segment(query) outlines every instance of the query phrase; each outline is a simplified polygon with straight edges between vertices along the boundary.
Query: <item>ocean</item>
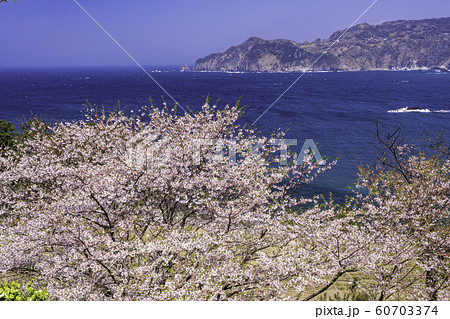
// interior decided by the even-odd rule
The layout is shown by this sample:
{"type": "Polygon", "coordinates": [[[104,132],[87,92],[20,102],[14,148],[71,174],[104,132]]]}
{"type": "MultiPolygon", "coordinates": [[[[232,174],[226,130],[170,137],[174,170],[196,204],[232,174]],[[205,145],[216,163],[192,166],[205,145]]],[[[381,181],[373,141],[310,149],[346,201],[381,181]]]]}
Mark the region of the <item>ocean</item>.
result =
{"type": "MultiPolygon", "coordinates": [[[[324,173],[302,191],[302,195],[331,194],[339,202],[352,193],[348,187],[353,187],[357,179],[357,165],[372,165],[376,158],[378,145],[373,135],[378,123],[383,132],[400,128],[406,143],[426,147],[425,136],[435,137],[442,133],[450,134],[450,73],[429,71],[366,71],[358,72],[307,73],[254,124],[265,136],[279,128],[287,131],[287,138],[298,140],[297,145],[291,149],[299,152],[305,140],[312,139],[318,147],[322,156],[339,160],[333,169],[324,173]]],[[[161,106],[164,99],[169,106],[175,103],[138,67],[68,68],[0,68],[0,118],[18,125],[29,117],[37,116],[48,122],[83,119],[85,102],[114,109],[119,103],[126,111],[138,110],[140,106],[149,104],[149,97],[153,99],[155,106],[161,106]]],[[[240,124],[251,124],[301,75],[297,73],[236,73],[214,72],[178,72],[178,67],[145,67],[168,93],[184,107],[197,110],[203,105],[207,96],[220,107],[238,102],[246,108],[240,124]]]]}

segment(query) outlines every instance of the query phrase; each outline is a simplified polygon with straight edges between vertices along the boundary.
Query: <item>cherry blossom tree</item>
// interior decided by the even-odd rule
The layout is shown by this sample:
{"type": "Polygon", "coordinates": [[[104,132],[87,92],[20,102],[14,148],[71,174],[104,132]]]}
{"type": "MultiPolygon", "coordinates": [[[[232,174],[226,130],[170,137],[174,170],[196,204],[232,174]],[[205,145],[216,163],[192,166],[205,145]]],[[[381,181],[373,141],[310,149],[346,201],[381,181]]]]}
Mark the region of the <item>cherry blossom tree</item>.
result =
{"type": "Polygon", "coordinates": [[[395,142],[386,144],[394,157],[394,163],[384,156],[385,170],[361,169],[359,185],[354,198],[341,205],[315,197],[311,199],[298,198],[297,190],[334,164],[319,165],[311,152],[299,155],[289,152],[282,131],[265,138],[250,129],[242,129],[235,123],[243,111],[237,106],[219,109],[206,103],[200,112],[178,116],[176,110],[145,108],[138,115],[126,116],[120,112],[111,114],[91,112],[86,120],[49,126],[39,121],[30,122],[26,135],[0,159],[0,271],[4,274],[18,274],[26,271],[55,300],[316,300],[339,280],[361,277],[358,288],[364,290],[364,298],[372,300],[418,299],[422,300],[449,299],[449,249],[448,242],[449,160],[442,156],[428,158],[422,153],[412,155],[395,142]]]}
{"type": "Polygon", "coordinates": [[[93,113],[89,120],[46,127],[37,122],[30,128],[29,137],[1,162],[1,206],[0,264],[4,272],[32,269],[38,282],[44,284],[52,299],[142,299],[161,300],[184,299],[273,299],[289,297],[281,287],[294,287],[300,291],[312,282],[328,275],[328,270],[313,267],[315,250],[300,245],[290,226],[298,217],[293,208],[306,202],[291,196],[296,189],[330,166],[319,166],[310,156],[297,167],[295,154],[286,155],[293,164],[281,166],[279,152],[285,146],[275,142],[275,137],[282,138],[282,134],[268,138],[258,137],[253,131],[240,129],[235,123],[242,111],[236,106],[217,111],[215,106],[205,105],[200,113],[193,115],[178,116],[173,110],[150,108],[139,116],[127,117],[120,112],[110,115],[93,113]],[[218,152],[218,142],[226,152],[218,152]]]}
{"type": "Polygon", "coordinates": [[[368,264],[361,268],[366,275],[372,276],[376,284],[370,293],[379,300],[393,299],[434,300],[447,300],[450,296],[449,284],[450,248],[449,218],[450,202],[450,162],[445,152],[439,152],[431,157],[412,146],[404,145],[398,130],[382,138],[378,130],[376,136],[385,148],[378,160],[379,165],[375,170],[361,169],[361,182],[359,186],[368,190],[368,195],[360,196],[362,206],[361,211],[369,220],[373,232],[379,234],[379,241],[372,246],[378,248],[378,252],[369,255],[368,264]]]}

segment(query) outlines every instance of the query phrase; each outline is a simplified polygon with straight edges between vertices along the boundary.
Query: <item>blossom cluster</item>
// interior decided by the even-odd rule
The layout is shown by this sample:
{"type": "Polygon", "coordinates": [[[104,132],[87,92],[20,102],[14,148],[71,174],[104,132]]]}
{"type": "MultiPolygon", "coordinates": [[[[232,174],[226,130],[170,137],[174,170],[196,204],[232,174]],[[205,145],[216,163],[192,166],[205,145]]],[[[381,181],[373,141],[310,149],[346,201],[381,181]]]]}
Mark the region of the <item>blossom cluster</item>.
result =
{"type": "Polygon", "coordinates": [[[314,198],[306,199],[298,196],[298,190],[334,164],[316,160],[313,154],[306,152],[305,158],[286,150],[286,143],[277,143],[285,135],[280,131],[267,139],[250,129],[240,128],[236,123],[242,112],[237,105],[220,110],[214,105],[205,104],[199,113],[180,115],[167,108],[144,108],[141,115],[127,116],[120,112],[109,114],[92,112],[87,120],[47,126],[37,122],[31,127],[27,138],[0,158],[0,274],[30,273],[54,300],[261,300],[313,299],[335,283],[337,279],[357,272],[367,278],[366,295],[372,299],[445,299],[449,297],[448,225],[443,221],[448,218],[450,161],[429,160],[423,157],[410,157],[410,172],[417,175],[413,183],[404,183],[394,175],[373,176],[368,172],[361,173],[361,186],[370,189],[369,195],[356,194],[354,200],[340,206],[314,198]]]}

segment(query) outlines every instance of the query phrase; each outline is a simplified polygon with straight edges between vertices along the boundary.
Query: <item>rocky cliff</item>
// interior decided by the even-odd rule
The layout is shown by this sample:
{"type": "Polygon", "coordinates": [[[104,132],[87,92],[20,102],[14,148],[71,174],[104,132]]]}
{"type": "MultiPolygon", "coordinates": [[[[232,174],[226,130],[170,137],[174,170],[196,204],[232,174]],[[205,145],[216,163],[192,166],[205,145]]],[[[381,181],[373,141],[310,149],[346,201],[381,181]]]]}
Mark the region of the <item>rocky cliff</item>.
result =
{"type": "Polygon", "coordinates": [[[334,71],[343,70],[347,71],[364,70],[406,70],[440,68],[445,69],[450,69],[450,18],[431,19],[407,21],[403,20],[383,23],[379,25],[360,24],[353,27],[341,37],[344,31],[336,31],[328,40],[318,40],[311,42],[298,43],[294,41],[281,39],[273,40],[265,40],[254,36],[237,46],[233,46],[223,53],[214,53],[196,61],[194,70],[201,71],[234,71],[257,72],[298,72],[307,71],[323,52],[335,42],[334,46],[317,61],[311,69],[313,71],[334,71]]]}

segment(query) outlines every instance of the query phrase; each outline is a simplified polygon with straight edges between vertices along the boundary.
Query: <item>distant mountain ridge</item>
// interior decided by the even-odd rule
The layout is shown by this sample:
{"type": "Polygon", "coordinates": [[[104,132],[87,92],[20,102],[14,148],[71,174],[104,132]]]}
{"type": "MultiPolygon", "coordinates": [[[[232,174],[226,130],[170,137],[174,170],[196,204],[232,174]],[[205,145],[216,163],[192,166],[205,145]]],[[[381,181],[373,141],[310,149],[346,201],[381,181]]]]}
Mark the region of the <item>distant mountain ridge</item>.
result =
{"type": "Polygon", "coordinates": [[[351,28],[339,39],[345,31],[338,31],[332,34],[329,39],[298,43],[294,41],[285,39],[267,40],[256,37],[251,37],[238,46],[233,46],[223,53],[215,53],[199,59],[195,63],[194,71],[233,71],[256,72],[305,72],[323,52],[338,39],[340,40],[325,54],[317,62],[310,70],[315,71],[331,71],[386,70],[413,70],[437,68],[450,70],[450,18],[438,18],[421,20],[402,20],[383,23],[379,25],[372,25],[365,23],[357,25],[351,28]]]}

